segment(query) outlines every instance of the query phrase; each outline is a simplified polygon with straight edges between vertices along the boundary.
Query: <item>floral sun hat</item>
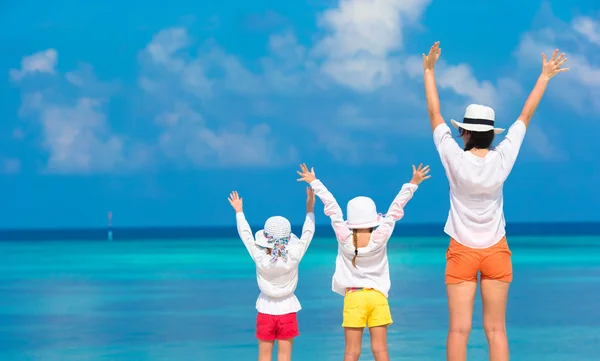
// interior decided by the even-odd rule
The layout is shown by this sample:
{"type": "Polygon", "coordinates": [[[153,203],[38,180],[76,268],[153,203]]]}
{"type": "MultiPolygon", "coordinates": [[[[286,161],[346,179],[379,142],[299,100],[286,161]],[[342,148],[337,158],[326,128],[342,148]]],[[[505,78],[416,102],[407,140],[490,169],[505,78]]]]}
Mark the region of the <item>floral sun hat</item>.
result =
{"type": "Polygon", "coordinates": [[[291,224],[286,218],[279,216],[269,217],[265,223],[263,230],[259,230],[255,235],[255,244],[262,248],[271,249],[271,262],[275,264],[280,257],[286,263],[288,258],[287,246],[290,240],[297,239],[295,235],[291,233],[291,224]]]}

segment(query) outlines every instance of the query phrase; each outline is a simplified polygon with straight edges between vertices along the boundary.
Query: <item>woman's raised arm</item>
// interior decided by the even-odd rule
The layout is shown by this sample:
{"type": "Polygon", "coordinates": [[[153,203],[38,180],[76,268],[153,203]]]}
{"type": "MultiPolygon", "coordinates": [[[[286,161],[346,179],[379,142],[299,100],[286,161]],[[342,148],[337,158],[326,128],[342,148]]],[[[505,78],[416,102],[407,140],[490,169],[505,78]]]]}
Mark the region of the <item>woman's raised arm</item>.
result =
{"type": "Polygon", "coordinates": [[[567,59],[563,53],[557,57],[558,51],[556,48],[550,60],[547,60],[546,55],[542,52],[542,71],[533,89],[529,95],[525,103],[519,118],[527,127],[544,94],[549,81],[553,77],[557,74],[568,70],[570,69],[561,67],[566,63],[567,59]]]}
{"type": "Polygon", "coordinates": [[[435,78],[434,67],[441,53],[438,40],[430,49],[428,55],[423,54],[424,83],[429,117],[432,131],[434,131],[437,126],[444,123],[444,120],[441,114],[439,98],[435,78]]]}

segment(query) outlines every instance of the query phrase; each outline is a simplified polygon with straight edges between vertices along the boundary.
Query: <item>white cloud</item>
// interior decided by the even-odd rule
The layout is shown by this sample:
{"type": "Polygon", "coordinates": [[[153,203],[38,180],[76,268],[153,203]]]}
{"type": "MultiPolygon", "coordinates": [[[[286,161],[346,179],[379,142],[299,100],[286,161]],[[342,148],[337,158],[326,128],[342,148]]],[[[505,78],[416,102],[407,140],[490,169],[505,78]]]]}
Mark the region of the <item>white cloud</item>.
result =
{"type": "MultiPolygon", "coordinates": [[[[35,77],[38,73],[55,73],[57,52],[52,49],[23,58],[21,71],[11,71],[12,78],[21,80],[26,75],[33,79],[29,82],[21,84],[22,95],[21,116],[36,121],[42,132],[42,146],[48,153],[47,171],[59,173],[79,173],[102,172],[121,170],[128,167],[124,154],[125,150],[125,142],[123,137],[112,134],[105,112],[106,99],[97,95],[106,89],[94,77],[92,67],[84,66],[82,71],[74,71],[54,79],[53,84],[37,83],[35,77]],[[77,86],[74,92],[68,86],[77,86]]],[[[22,131],[18,130],[13,135],[16,139],[23,137],[22,131]]]]}
{"type": "Polygon", "coordinates": [[[146,46],[146,50],[154,62],[163,66],[168,70],[174,72],[181,72],[185,67],[185,61],[177,56],[177,53],[189,46],[190,40],[186,30],[182,28],[172,28],[161,31],[155,35],[150,43],[146,46]]]}
{"type": "MultiPolygon", "coordinates": [[[[159,127],[158,150],[172,162],[192,164],[201,167],[260,166],[268,167],[280,165],[295,157],[296,151],[293,146],[281,144],[267,124],[242,124],[230,118],[235,117],[232,106],[228,103],[225,109],[226,114],[220,114],[213,109],[217,102],[223,102],[229,94],[256,95],[265,94],[270,90],[268,77],[249,71],[235,56],[228,54],[213,44],[196,46],[184,28],[173,28],[160,31],[142,53],[142,72],[140,76],[140,86],[146,93],[159,101],[156,111],[160,113],[155,119],[155,124],[159,127]],[[209,98],[215,91],[219,91],[219,99],[209,98]],[[202,114],[211,113],[210,121],[205,120],[202,114]],[[204,102],[194,101],[194,97],[203,100],[211,100],[204,102]],[[214,111],[206,111],[207,106],[214,111]],[[214,74],[209,78],[208,73],[214,74]]],[[[272,46],[284,58],[289,51],[301,51],[293,48],[294,38],[272,38],[272,46]]],[[[283,76],[277,85],[285,86],[283,76]]]]}
{"type": "Polygon", "coordinates": [[[258,72],[250,71],[237,56],[227,53],[211,40],[197,45],[185,28],[169,28],[161,31],[154,36],[151,42],[141,54],[142,70],[139,80],[140,86],[148,92],[152,92],[162,98],[169,95],[176,88],[182,90],[185,95],[192,94],[201,99],[208,99],[214,93],[224,93],[261,96],[277,93],[289,93],[307,89],[307,80],[315,65],[307,56],[307,49],[299,44],[294,34],[287,32],[272,35],[269,39],[268,48],[269,54],[259,60],[258,72]]]}
{"type": "Polygon", "coordinates": [[[581,16],[576,18],[572,22],[573,30],[585,37],[588,41],[596,45],[600,45],[600,24],[590,17],[581,16]]]}
{"type": "Polygon", "coordinates": [[[79,173],[113,171],[120,164],[124,162],[123,154],[124,148],[124,143],[122,138],[111,134],[103,109],[103,105],[100,100],[88,98],[79,98],[72,104],[58,104],[48,100],[40,93],[33,93],[25,96],[22,112],[29,113],[39,120],[44,138],[44,148],[49,152],[48,171],[62,173],[79,173]]]}
{"type": "Polygon", "coordinates": [[[73,85],[80,86],[84,86],[85,83],[83,78],[79,75],[71,72],[68,72],[65,76],[66,80],[73,84],[73,85]]]}
{"type": "Polygon", "coordinates": [[[317,65],[313,60],[309,58],[309,50],[305,47],[299,44],[295,35],[291,33],[287,32],[282,34],[275,34],[270,37],[269,42],[270,57],[266,57],[261,60],[265,82],[269,89],[280,94],[298,94],[309,92],[315,88],[315,83],[319,81],[315,75],[318,71],[317,65]]]}
{"type": "Polygon", "coordinates": [[[219,48],[215,48],[203,59],[207,65],[217,69],[220,74],[219,85],[222,91],[243,94],[264,94],[269,90],[264,78],[248,70],[236,56],[227,53],[219,48]]]}
{"type": "Polygon", "coordinates": [[[190,56],[187,52],[192,44],[192,40],[185,28],[170,28],[161,31],[154,36],[152,40],[146,47],[142,53],[142,59],[146,68],[144,74],[139,80],[139,84],[144,90],[153,92],[161,96],[172,91],[174,86],[179,87],[198,98],[203,98],[211,95],[211,81],[207,78],[201,59],[190,56]]]}
{"type": "Polygon", "coordinates": [[[426,0],[340,0],[337,8],[327,10],[321,15],[319,24],[329,34],[316,44],[313,50],[313,55],[324,59],[320,69],[337,82],[358,91],[368,92],[391,83],[394,73],[393,54],[403,48],[403,30],[417,20],[430,1],[426,0]]]}
{"type": "MultiPolygon", "coordinates": [[[[206,100],[212,95],[213,81],[205,74],[211,65],[221,71],[220,90],[228,90],[240,93],[258,93],[264,88],[266,78],[251,73],[236,58],[213,47],[210,51],[193,54],[193,40],[184,28],[173,28],[158,32],[141,54],[140,88],[152,99],[149,117],[155,119],[156,140],[146,139],[142,142],[112,132],[107,114],[108,94],[114,92],[114,86],[97,80],[91,67],[84,65],[78,70],[68,72],[54,79],[52,83],[37,82],[35,76],[41,73],[55,74],[57,51],[51,50],[24,57],[21,69],[10,71],[13,80],[21,80],[26,76],[32,77],[32,81],[21,83],[22,96],[21,117],[34,120],[39,124],[43,139],[42,146],[48,153],[47,171],[59,173],[81,173],[122,171],[152,164],[157,156],[166,158],[171,162],[183,162],[200,167],[255,166],[277,166],[295,158],[297,151],[293,146],[280,142],[271,128],[263,123],[242,125],[222,117],[206,122],[201,116],[203,104],[193,100],[206,100]]],[[[273,37],[271,45],[279,59],[286,59],[289,66],[292,53],[302,52],[292,36],[273,37]]],[[[278,86],[283,87],[290,82],[281,76],[278,86]]],[[[17,167],[13,163],[7,163],[10,169],[17,167]]],[[[23,136],[20,130],[14,137],[23,136]]]]}
{"type": "Polygon", "coordinates": [[[446,67],[438,76],[437,81],[441,88],[449,88],[459,95],[465,96],[478,103],[492,105],[498,100],[498,96],[495,86],[489,81],[479,81],[474,75],[471,68],[465,64],[458,64],[460,65],[446,67]]]}
{"type": "Polygon", "coordinates": [[[23,77],[36,74],[36,73],[55,74],[55,68],[57,64],[57,51],[54,49],[47,49],[47,50],[38,52],[29,56],[23,57],[20,69],[11,69],[9,73],[11,77],[14,81],[20,81],[23,77]]]}
{"type": "Polygon", "coordinates": [[[211,74],[211,79],[215,92],[251,96],[256,100],[262,97],[261,101],[270,96],[298,96],[316,90],[320,81],[316,75],[318,69],[314,61],[309,58],[307,48],[299,44],[295,34],[288,32],[272,34],[269,39],[267,56],[260,58],[255,71],[251,71],[240,58],[225,51],[213,43],[203,45],[211,50],[202,52],[196,59],[204,67],[205,71],[211,74]]]}
{"type": "Polygon", "coordinates": [[[187,104],[179,102],[172,111],[163,113],[156,118],[156,122],[162,130],[158,143],[161,150],[170,160],[178,162],[186,161],[202,167],[259,166],[274,167],[296,159],[297,150],[292,146],[279,143],[273,135],[269,126],[265,124],[260,124],[253,126],[248,129],[244,126],[236,125],[215,130],[208,127],[201,115],[187,104]]]}

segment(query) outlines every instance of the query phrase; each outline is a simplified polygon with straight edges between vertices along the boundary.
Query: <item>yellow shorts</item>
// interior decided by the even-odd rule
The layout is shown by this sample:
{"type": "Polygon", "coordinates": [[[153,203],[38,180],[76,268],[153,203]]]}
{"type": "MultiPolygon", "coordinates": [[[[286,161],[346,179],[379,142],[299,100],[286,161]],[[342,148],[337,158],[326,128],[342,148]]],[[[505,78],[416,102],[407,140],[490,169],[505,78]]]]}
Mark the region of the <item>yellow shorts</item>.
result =
{"type": "Polygon", "coordinates": [[[344,299],[343,320],[342,327],[356,328],[373,327],[388,325],[393,323],[387,298],[380,292],[373,289],[359,289],[355,290],[348,290],[344,299]]]}

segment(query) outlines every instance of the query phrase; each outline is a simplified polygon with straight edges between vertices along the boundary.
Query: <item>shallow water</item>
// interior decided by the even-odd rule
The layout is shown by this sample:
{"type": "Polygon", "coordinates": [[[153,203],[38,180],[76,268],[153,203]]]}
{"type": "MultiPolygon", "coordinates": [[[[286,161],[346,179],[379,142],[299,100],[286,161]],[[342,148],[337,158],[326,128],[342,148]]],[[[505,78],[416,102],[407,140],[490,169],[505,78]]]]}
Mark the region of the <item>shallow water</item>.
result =
{"type": "MultiPolygon", "coordinates": [[[[0,250],[0,361],[157,360],[252,360],[256,358],[255,315],[254,303],[258,294],[253,263],[238,239],[220,239],[215,241],[37,242],[1,242],[0,250]]],[[[552,238],[514,237],[509,240],[513,253],[515,279],[511,287],[507,318],[512,360],[551,361],[557,360],[598,361],[600,355],[600,238],[552,238]]],[[[389,252],[392,283],[390,302],[395,323],[389,329],[390,357],[394,360],[444,360],[447,321],[444,281],[445,239],[396,238],[390,241],[389,252]]],[[[297,294],[303,306],[299,314],[301,336],[295,341],[294,360],[343,360],[343,332],[340,326],[342,298],[330,291],[336,248],[334,239],[316,238],[302,263],[297,294]]],[[[487,347],[481,325],[481,303],[477,300],[468,360],[487,360],[487,347]]],[[[362,360],[372,360],[365,336],[362,360]]]]}

